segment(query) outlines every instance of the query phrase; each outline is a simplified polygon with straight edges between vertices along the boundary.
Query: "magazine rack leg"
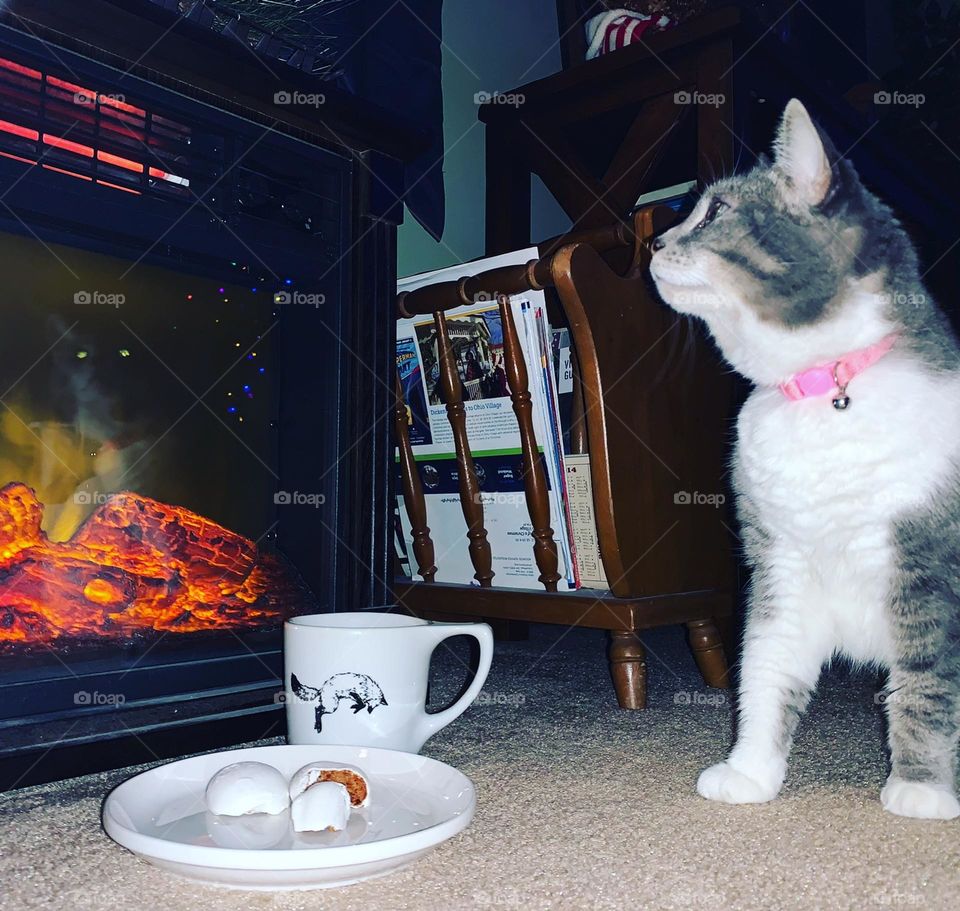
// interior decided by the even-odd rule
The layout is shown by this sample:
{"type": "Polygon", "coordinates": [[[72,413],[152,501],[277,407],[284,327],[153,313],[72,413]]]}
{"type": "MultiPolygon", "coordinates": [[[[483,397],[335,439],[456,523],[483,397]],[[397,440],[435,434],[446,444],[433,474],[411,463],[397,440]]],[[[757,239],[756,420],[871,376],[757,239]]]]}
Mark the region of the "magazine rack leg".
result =
{"type": "Polygon", "coordinates": [[[647,672],[644,646],[635,632],[612,631],[610,641],[608,654],[611,674],[620,707],[626,709],[645,709],[647,704],[646,683],[647,672]]]}
{"type": "Polygon", "coordinates": [[[705,682],[709,687],[726,688],[730,687],[729,669],[723,642],[719,629],[711,618],[687,622],[689,645],[705,682]]]}
{"type": "Polygon", "coordinates": [[[417,572],[428,582],[433,582],[437,569],[434,563],[435,552],[428,525],[425,500],[421,480],[417,470],[408,430],[408,416],[398,373],[395,377],[395,393],[394,424],[401,469],[404,501],[411,524],[412,547],[417,564],[417,572]]]}

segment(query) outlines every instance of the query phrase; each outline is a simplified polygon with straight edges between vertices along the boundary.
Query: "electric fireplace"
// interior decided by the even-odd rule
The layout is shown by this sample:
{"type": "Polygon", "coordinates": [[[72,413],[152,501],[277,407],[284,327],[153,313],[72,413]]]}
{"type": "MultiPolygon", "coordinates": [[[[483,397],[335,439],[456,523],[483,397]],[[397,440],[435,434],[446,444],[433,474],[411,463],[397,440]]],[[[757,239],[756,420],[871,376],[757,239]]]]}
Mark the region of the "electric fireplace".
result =
{"type": "Polygon", "coordinates": [[[280,630],[284,619],[298,613],[384,605],[387,549],[389,413],[390,313],[397,198],[389,189],[403,154],[368,136],[387,116],[325,87],[331,111],[285,109],[282,95],[311,85],[276,61],[261,73],[254,55],[148,4],[94,2],[75,32],[62,17],[28,21],[13,3],[0,27],[0,449],[0,785],[7,787],[282,732],[280,630]],[[119,53],[118,13],[136,13],[144,48],[155,31],[157,51],[119,53]],[[188,61],[202,46],[207,76],[193,80],[164,68],[160,54],[188,61]],[[233,87],[211,83],[211,70],[234,81],[233,87]]]}

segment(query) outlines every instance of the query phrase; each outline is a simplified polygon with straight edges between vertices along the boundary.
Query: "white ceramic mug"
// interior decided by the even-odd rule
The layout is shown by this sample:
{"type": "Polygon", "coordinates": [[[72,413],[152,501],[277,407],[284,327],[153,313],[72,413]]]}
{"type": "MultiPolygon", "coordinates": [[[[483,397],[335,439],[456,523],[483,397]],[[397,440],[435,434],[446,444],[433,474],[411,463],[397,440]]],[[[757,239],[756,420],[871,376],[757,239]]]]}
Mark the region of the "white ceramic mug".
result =
{"type": "Polygon", "coordinates": [[[290,744],[332,744],[379,747],[417,753],[428,738],[460,716],[476,698],[485,682],[492,661],[493,637],[490,626],[482,623],[435,623],[400,614],[367,611],[298,616],[284,623],[284,651],[287,736],[290,744]],[[425,710],[430,658],[438,643],[455,635],[471,635],[479,641],[481,659],[474,679],[460,699],[444,710],[429,715],[425,710]]]}

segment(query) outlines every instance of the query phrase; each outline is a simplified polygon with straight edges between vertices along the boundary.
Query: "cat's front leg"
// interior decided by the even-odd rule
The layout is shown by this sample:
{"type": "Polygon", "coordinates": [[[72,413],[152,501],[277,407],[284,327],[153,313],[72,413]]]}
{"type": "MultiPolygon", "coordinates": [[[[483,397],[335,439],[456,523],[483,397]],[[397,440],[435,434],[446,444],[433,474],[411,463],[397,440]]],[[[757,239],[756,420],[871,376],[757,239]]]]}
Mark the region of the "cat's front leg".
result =
{"type": "Polygon", "coordinates": [[[891,773],[880,795],[883,808],[900,816],[935,819],[952,819],[960,815],[955,786],[958,741],[960,737],[960,657],[957,652],[960,635],[960,610],[958,606],[955,550],[958,528],[935,521],[904,526],[900,531],[898,547],[902,562],[890,606],[890,616],[894,653],[884,702],[888,718],[888,736],[891,755],[891,773]]]}
{"type": "Polygon", "coordinates": [[[931,819],[953,819],[960,815],[960,806],[954,788],[958,734],[960,730],[960,696],[956,692],[957,682],[940,679],[936,662],[932,667],[921,670],[900,665],[892,669],[885,702],[888,716],[891,757],[891,772],[881,793],[881,803],[886,811],[902,816],[931,819]]]}
{"type": "Polygon", "coordinates": [[[767,802],[777,796],[785,777],[788,754],[800,715],[806,708],[822,667],[831,650],[821,631],[812,627],[809,613],[789,610],[786,605],[778,610],[768,603],[753,605],[748,621],[741,666],[738,713],[738,733],[736,743],[727,760],[705,770],[699,777],[696,790],[705,798],[734,804],[767,802]]]}

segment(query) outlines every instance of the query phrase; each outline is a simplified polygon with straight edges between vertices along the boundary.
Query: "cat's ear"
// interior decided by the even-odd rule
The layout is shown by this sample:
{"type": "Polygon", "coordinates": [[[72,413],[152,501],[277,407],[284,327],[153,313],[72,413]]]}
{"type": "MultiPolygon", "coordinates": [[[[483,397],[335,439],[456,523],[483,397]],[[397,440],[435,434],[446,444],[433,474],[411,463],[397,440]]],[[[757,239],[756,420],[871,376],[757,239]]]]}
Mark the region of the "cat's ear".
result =
{"type": "Polygon", "coordinates": [[[799,202],[812,206],[821,204],[829,194],[832,177],[832,169],[828,153],[820,134],[802,103],[796,99],[791,99],[785,107],[774,144],[775,168],[786,180],[788,190],[799,202]]]}

